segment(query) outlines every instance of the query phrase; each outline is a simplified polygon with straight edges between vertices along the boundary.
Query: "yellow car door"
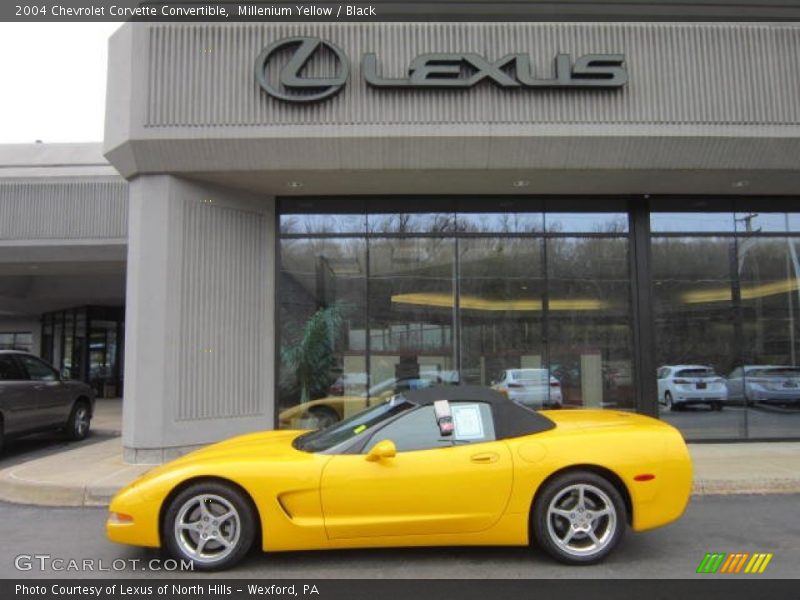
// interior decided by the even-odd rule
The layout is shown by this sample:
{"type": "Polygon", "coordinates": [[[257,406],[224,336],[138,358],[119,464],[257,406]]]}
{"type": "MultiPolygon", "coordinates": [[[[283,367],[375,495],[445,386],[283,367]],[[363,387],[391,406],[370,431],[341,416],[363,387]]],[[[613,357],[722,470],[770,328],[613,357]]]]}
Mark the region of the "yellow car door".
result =
{"type": "MultiPolygon", "coordinates": [[[[478,406],[482,420],[482,435],[457,436],[446,438],[440,435],[431,406],[425,406],[406,414],[376,433],[359,454],[335,455],[324,468],[321,481],[321,497],[327,535],[332,539],[478,532],[487,529],[497,522],[505,510],[511,492],[513,464],[509,449],[504,441],[495,441],[490,407],[472,403],[463,405],[464,414],[478,406]],[[397,453],[393,456],[370,460],[369,450],[388,439],[397,453]]],[[[461,408],[457,403],[454,410],[461,408]]]]}

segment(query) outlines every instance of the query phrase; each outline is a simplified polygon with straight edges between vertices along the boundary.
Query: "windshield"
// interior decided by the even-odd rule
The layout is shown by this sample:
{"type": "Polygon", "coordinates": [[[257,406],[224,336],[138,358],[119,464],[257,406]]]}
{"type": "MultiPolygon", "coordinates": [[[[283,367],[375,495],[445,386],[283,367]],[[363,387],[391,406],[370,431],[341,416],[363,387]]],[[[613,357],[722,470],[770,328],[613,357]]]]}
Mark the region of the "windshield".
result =
{"type": "Polygon", "coordinates": [[[795,378],[800,377],[800,369],[788,367],[777,367],[773,368],[755,369],[748,371],[746,377],[793,377],[795,378]]]}
{"type": "Polygon", "coordinates": [[[402,412],[414,407],[415,405],[408,402],[401,396],[394,396],[385,402],[369,408],[325,429],[311,432],[302,435],[293,442],[294,447],[299,450],[309,452],[322,452],[342,443],[356,436],[374,426],[402,412]]]}
{"type": "Polygon", "coordinates": [[[691,368],[689,369],[683,369],[677,372],[675,376],[682,377],[711,377],[715,376],[714,370],[709,368],[691,368]]]}

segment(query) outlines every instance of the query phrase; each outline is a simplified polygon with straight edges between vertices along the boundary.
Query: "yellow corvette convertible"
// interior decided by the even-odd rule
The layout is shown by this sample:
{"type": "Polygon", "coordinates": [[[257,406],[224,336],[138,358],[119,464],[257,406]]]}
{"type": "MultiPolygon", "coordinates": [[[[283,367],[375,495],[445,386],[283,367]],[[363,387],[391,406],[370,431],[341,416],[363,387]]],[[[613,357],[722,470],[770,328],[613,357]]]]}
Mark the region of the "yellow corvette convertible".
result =
{"type": "Polygon", "coordinates": [[[151,471],[119,492],[111,503],[106,532],[111,540],[126,544],[166,548],[174,557],[193,561],[195,568],[206,570],[229,567],[241,559],[257,540],[264,551],[376,547],[455,545],[527,545],[532,540],[555,559],[572,564],[589,564],[601,560],[618,544],[628,524],[637,532],[665,525],[681,516],[690,496],[692,469],[687,449],[679,432],[668,424],[637,414],[597,410],[531,411],[484,387],[446,386],[406,392],[320,431],[270,431],[245,435],[211,445],[151,471]]]}

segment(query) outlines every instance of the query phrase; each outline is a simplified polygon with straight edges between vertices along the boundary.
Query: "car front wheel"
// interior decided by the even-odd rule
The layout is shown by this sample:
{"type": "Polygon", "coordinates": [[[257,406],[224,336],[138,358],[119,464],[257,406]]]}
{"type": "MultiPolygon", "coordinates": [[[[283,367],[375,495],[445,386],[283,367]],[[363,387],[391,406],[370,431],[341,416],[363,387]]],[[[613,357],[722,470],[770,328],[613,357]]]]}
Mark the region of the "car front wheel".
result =
{"type": "Polygon", "coordinates": [[[163,521],[163,538],[167,549],[174,558],[192,561],[195,569],[207,571],[229,568],[239,562],[253,546],[257,522],[255,512],[248,498],[233,486],[219,482],[203,482],[192,485],[178,494],[170,504],[163,521]]]}
{"type": "Polygon", "coordinates": [[[73,407],[68,420],[66,428],[66,434],[69,440],[78,441],[85,439],[88,435],[91,423],[91,413],[88,403],[82,400],[78,400],[73,407]]]}
{"type": "Polygon", "coordinates": [[[614,548],[623,536],[627,521],[625,504],[619,492],[608,480],[592,472],[574,471],[560,476],[548,483],[537,497],[533,510],[533,536],[540,548],[560,562],[577,565],[594,564],[604,559],[614,548]]]}

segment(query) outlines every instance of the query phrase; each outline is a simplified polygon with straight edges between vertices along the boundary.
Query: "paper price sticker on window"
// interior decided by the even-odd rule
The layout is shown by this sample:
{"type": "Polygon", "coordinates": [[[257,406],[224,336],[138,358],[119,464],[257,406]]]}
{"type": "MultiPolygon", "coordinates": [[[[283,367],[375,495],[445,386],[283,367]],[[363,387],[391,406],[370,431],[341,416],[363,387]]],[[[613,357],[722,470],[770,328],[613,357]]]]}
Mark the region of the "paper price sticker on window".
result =
{"type": "Polygon", "coordinates": [[[483,422],[479,405],[475,404],[456,404],[451,406],[452,414],[455,427],[455,439],[460,440],[470,440],[481,439],[485,438],[483,422]]]}

